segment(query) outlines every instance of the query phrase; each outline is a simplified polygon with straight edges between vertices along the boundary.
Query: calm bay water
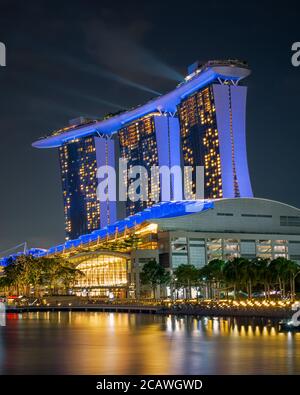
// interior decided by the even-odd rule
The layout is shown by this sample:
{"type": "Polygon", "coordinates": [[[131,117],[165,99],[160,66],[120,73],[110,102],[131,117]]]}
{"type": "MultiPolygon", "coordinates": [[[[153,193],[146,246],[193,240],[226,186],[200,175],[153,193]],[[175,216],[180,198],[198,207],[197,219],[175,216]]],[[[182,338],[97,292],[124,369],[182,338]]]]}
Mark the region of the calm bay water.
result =
{"type": "Polygon", "coordinates": [[[221,319],[165,316],[141,315],[118,313],[81,312],[55,312],[51,313],[37,313],[9,314],[6,327],[0,327],[0,374],[300,374],[300,333],[278,333],[276,322],[244,319],[221,319]]]}

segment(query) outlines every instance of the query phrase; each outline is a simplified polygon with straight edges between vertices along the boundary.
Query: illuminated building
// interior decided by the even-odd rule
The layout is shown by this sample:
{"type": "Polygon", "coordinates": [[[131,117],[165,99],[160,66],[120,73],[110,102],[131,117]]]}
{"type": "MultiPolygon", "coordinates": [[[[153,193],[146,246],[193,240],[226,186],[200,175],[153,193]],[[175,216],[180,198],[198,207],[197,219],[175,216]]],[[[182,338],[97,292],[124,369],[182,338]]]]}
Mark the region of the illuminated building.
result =
{"type": "MultiPolygon", "coordinates": [[[[179,131],[177,118],[161,114],[158,112],[140,118],[120,129],[118,132],[120,148],[120,157],[128,161],[128,172],[134,166],[142,166],[150,173],[152,166],[168,166],[169,169],[173,166],[180,166],[179,131]]],[[[151,178],[144,175],[139,175],[144,178],[143,181],[148,190],[141,192],[141,199],[134,202],[129,190],[126,206],[126,216],[131,215],[140,211],[143,209],[152,205],[156,202],[161,200],[161,191],[159,177],[156,183],[151,183],[151,178]]],[[[182,198],[181,182],[178,187],[179,191],[174,191],[175,186],[171,177],[170,182],[170,195],[168,200],[173,200],[176,196],[182,198]]]]}
{"type": "MultiPolygon", "coordinates": [[[[144,264],[153,258],[170,271],[183,264],[192,264],[199,268],[216,258],[226,260],[241,256],[250,259],[257,257],[269,259],[284,257],[300,263],[300,210],[282,203],[264,199],[253,198],[247,163],[245,128],[247,88],[239,83],[251,73],[246,63],[235,60],[209,61],[203,64],[197,62],[189,68],[187,78],[172,91],[131,110],[107,116],[102,120],[76,119],[69,126],[59,130],[33,143],[36,148],[59,148],[67,239],[64,243],[46,250],[30,250],[25,253],[38,257],[52,257],[61,256],[71,262],[85,274],[74,286],[75,292],[80,295],[97,296],[136,297],[141,293],[139,276],[144,264]],[[126,202],[106,200],[99,202],[96,193],[99,183],[97,172],[100,166],[116,168],[120,157],[127,160],[127,173],[116,174],[126,188],[133,167],[143,166],[148,172],[152,166],[171,168],[175,166],[191,166],[193,179],[176,184],[174,176],[169,174],[168,197],[164,200],[162,175],[154,186],[147,177],[147,187],[138,201],[132,201],[130,188],[126,202]],[[196,166],[204,166],[204,199],[199,199],[196,193],[196,166]]],[[[0,259],[0,265],[6,264],[14,256],[0,259]]]]}
{"type": "Polygon", "coordinates": [[[130,256],[123,254],[106,251],[101,252],[93,252],[69,259],[83,275],[78,278],[74,287],[75,292],[81,295],[86,292],[86,296],[107,296],[107,292],[113,292],[114,296],[120,298],[125,298],[129,287],[129,281],[128,277],[130,272],[130,256]]]}
{"type": "MultiPolygon", "coordinates": [[[[238,86],[237,80],[220,77],[212,83],[184,97],[178,106],[178,114],[180,122],[181,140],[183,155],[183,166],[204,166],[205,198],[252,197],[252,192],[248,170],[246,150],[245,129],[246,94],[248,89],[244,86],[238,86]]],[[[188,192],[187,198],[195,198],[195,185],[196,179],[194,170],[193,175],[193,182],[184,186],[188,192]]],[[[204,66],[196,63],[190,70],[193,75],[204,66]]]]}
{"type": "MultiPolygon", "coordinates": [[[[222,183],[221,162],[219,144],[219,138],[215,112],[215,105],[213,99],[213,90],[211,85],[197,92],[180,103],[178,112],[180,119],[181,139],[183,155],[183,162],[185,166],[192,166],[194,169],[197,164],[205,167],[204,173],[205,177],[205,197],[218,198],[223,198],[222,183]]],[[[196,181],[195,172],[193,171],[192,183],[188,183],[185,187],[188,194],[186,198],[195,198],[196,181]]]]}
{"type": "MultiPolygon", "coordinates": [[[[80,278],[74,288],[77,294],[93,296],[108,296],[112,294],[116,297],[134,297],[140,293],[139,275],[144,264],[153,258],[171,271],[182,264],[192,264],[199,268],[214,259],[226,260],[241,256],[248,259],[259,257],[269,259],[283,257],[300,263],[300,209],[272,200],[253,198],[232,198],[203,201],[196,200],[158,203],[149,208],[100,230],[95,231],[46,250],[36,250],[28,251],[32,256],[64,257],[85,273],[85,277],[80,278]]],[[[1,260],[0,264],[6,264],[8,257],[1,260]]]]}
{"type": "Polygon", "coordinates": [[[59,153],[62,183],[65,221],[66,239],[73,239],[78,237],[82,234],[89,233],[112,222],[116,222],[116,211],[115,202],[98,202],[96,192],[98,184],[97,175],[97,168],[102,165],[110,165],[114,166],[114,141],[106,137],[90,136],[73,140],[65,143],[59,147],[59,153]]]}
{"type": "MultiPolygon", "coordinates": [[[[196,166],[204,166],[204,198],[252,197],[247,161],[245,131],[246,94],[247,88],[238,84],[251,73],[245,62],[234,60],[224,61],[211,61],[201,64],[197,62],[189,67],[187,78],[172,91],[131,110],[109,115],[102,120],[76,120],[68,127],[59,130],[33,143],[34,148],[50,148],[59,147],[61,163],[67,238],[74,238],[112,223],[116,220],[138,212],[158,201],[189,199],[199,198],[196,193],[196,166]],[[116,168],[119,157],[128,160],[129,173],[132,166],[144,166],[148,171],[152,165],[161,167],[192,166],[192,180],[184,180],[184,189],[181,176],[177,184],[178,176],[170,175],[168,187],[168,197],[164,198],[162,193],[164,189],[161,174],[157,183],[146,182],[147,190],[143,190],[138,201],[132,201],[130,189],[128,189],[128,197],[124,211],[123,203],[107,201],[97,202],[96,191],[98,183],[96,172],[99,166],[108,165],[116,168]]],[[[129,186],[127,174],[123,173],[120,178],[129,186]]],[[[146,175],[141,175],[142,180],[146,175]]]]}
{"type": "Polygon", "coordinates": [[[100,205],[96,198],[96,190],[97,184],[96,180],[97,164],[95,152],[95,146],[93,137],[82,138],[70,143],[66,143],[59,148],[59,152],[62,184],[64,203],[65,227],[67,238],[75,238],[82,234],[86,233],[99,228],[100,224],[99,218],[100,210],[100,205]]]}

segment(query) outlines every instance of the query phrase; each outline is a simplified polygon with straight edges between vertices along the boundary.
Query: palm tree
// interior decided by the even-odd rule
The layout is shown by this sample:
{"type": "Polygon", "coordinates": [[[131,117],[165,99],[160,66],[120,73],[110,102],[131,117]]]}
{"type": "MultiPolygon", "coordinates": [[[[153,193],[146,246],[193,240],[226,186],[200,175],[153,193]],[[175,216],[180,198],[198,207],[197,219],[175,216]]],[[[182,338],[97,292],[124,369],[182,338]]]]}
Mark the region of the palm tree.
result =
{"type": "Polygon", "coordinates": [[[272,274],[272,283],[273,281],[275,288],[278,283],[281,296],[281,297],[285,297],[286,285],[286,284],[288,280],[287,268],[287,264],[288,260],[283,257],[279,257],[274,259],[270,262],[269,268],[272,274]]]}
{"type": "Polygon", "coordinates": [[[285,258],[286,257],[280,257],[273,259],[270,263],[269,268],[275,288],[278,283],[282,299],[286,294],[286,286],[289,285],[291,298],[294,299],[295,295],[295,282],[296,278],[300,272],[300,266],[295,262],[285,258]]]}
{"type": "Polygon", "coordinates": [[[267,259],[266,259],[258,257],[252,260],[252,264],[255,266],[256,270],[256,282],[259,284],[263,284],[264,286],[264,291],[265,299],[270,298],[270,285],[272,281],[272,274],[270,268],[269,269],[270,261],[267,259]]]}
{"type": "Polygon", "coordinates": [[[199,270],[200,276],[200,278],[204,280],[207,284],[209,286],[210,292],[208,292],[209,296],[212,296],[212,287],[214,284],[214,286],[218,291],[219,293],[221,283],[224,282],[224,277],[223,268],[225,264],[225,261],[218,259],[213,259],[206,265],[199,270]]]}
{"type": "Polygon", "coordinates": [[[257,278],[257,274],[256,267],[253,262],[247,259],[243,258],[239,258],[239,264],[238,262],[241,283],[245,285],[248,296],[251,300],[252,296],[252,288],[255,283],[257,278]]]}
{"type": "Polygon", "coordinates": [[[236,257],[231,260],[228,260],[225,264],[223,268],[223,272],[225,280],[227,283],[232,285],[233,286],[234,294],[234,299],[238,298],[237,297],[237,291],[240,285],[241,281],[241,276],[240,269],[242,264],[243,266],[244,262],[244,258],[243,258],[236,257]]]}
{"type": "Polygon", "coordinates": [[[186,298],[191,298],[191,290],[192,286],[199,285],[200,275],[200,270],[193,265],[189,264],[183,264],[179,266],[174,270],[174,274],[176,281],[176,282],[180,287],[184,287],[186,291],[186,298]]]}
{"type": "Polygon", "coordinates": [[[169,272],[167,272],[165,268],[154,260],[150,260],[149,262],[145,263],[142,270],[140,274],[140,279],[142,284],[145,285],[150,285],[152,289],[154,299],[156,299],[156,289],[158,285],[164,285],[169,283],[171,279],[169,272]]]}
{"type": "Polygon", "coordinates": [[[68,262],[63,262],[63,263],[60,269],[57,274],[61,284],[62,284],[65,291],[66,291],[74,284],[75,280],[79,277],[84,276],[84,273],[78,269],[76,269],[73,265],[68,262]]]}
{"type": "Polygon", "coordinates": [[[289,278],[290,287],[290,291],[291,299],[294,300],[296,295],[295,288],[295,284],[296,278],[300,273],[300,265],[294,261],[288,260],[286,266],[287,271],[289,278]]]}
{"type": "Polygon", "coordinates": [[[70,263],[62,258],[50,258],[44,257],[39,260],[40,267],[41,267],[43,271],[43,281],[45,285],[48,285],[51,294],[57,293],[59,288],[63,288],[66,289],[70,284],[74,282],[77,277],[83,275],[81,271],[77,269],[70,263]]]}

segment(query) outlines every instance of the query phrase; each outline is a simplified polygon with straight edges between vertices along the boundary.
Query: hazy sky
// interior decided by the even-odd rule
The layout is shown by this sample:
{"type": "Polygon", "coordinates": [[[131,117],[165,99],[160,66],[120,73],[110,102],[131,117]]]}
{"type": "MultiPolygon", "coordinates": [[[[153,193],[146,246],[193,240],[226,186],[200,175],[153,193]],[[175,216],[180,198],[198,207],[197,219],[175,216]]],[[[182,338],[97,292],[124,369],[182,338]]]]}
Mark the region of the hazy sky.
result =
{"type": "Polygon", "coordinates": [[[291,45],[300,40],[299,19],[299,4],[286,0],[280,7],[269,1],[251,1],[248,5],[241,1],[146,1],[28,1],[0,0],[0,40],[7,46],[7,67],[0,67],[0,170],[1,174],[0,215],[0,251],[27,240],[30,246],[47,247],[64,241],[64,221],[57,149],[40,150],[32,148],[31,144],[35,139],[67,124],[69,119],[82,115],[99,116],[145,102],[159,92],[165,92],[174,88],[181,76],[186,74],[186,66],[196,60],[235,58],[247,60],[253,72],[245,82],[248,87],[247,126],[248,157],[254,196],[277,200],[300,207],[298,172],[300,163],[299,143],[300,121],[300,69],[291,65],[291,45]]]}

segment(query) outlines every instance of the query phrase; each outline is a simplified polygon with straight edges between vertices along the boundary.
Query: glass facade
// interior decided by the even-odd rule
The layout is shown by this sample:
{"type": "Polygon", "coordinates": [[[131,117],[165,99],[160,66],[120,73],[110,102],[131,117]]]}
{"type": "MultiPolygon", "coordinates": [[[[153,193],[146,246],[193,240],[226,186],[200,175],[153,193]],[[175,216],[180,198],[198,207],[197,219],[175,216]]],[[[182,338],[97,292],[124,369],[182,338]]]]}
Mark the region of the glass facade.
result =
{"type": "Polygon", "coordinates": [[[221,238],[212,238],[206,240],[207,252],[207,262],[208,262],[214,259],[222,259],[223,255],[223,242],[221,238]]]}
{"type": "Polygon", "coordinates": [[[193,166],[192,183],[184,184],[187,199],[194,199],[196,190],[196,177],[195,166],[204,166],[204,189],[205,198],[223,198],[221,170],[221,163],[215,105],[212,85],[209,86],[198,91],[181,102],[178,108],[178,114],[180,122],[180,128],[183,162],[183,166],[193,166]]]}
{"type": "Polygon", "coordinates": [[[300,242],[289,242],[286,240],[270,240],[246,239],[214,237],[208,238],[197,238],[194,236],[190,237],[187,235],[178,237],[171,237],[170,245],[172,265],[173,269],[182,264],[192,264],[198,267],[202,267],[213,259],[229,260],[238,257],[243,257],[249,259],[259,257],[271,260],[280,257],[289,258],[300,261],[300,242]]]}
{"type": "MultiPolygon", "coordinates": [[[[120,255],[114,255],[106,253],[100,254],[89,254],[83,258],[78,257],[77,261],[79,262],[76,267],[84,274],[76,282],[75,287],[78,289],[84,290],[90,294],[97,295],[106,294],[116,288],[126,288],[128,285],[128,265],[127,258],[120,255]],[[102,292],[96,292],[95,289],[102,289],[102,292]]],[[[74,262],[76,263],[76,258],[74,262]]]]}
{"type": "MultiPolygon", "coordinates": [[[[139,119],[119,130],[120,157],[128,161],[128,173],[133,166],[144,166],[150,176],[150,168],[153,166],[159,166],[158,153],[154,116],[150,115],[139,119]]],[[[159,194],[159,184],[156,186],[157,190],[151,190],[151,179],[141,174],[142,181],[146,187],[144,190],[137,189],[136,193],[141,194],[139,201],[133,201],[132,191],[129,188],[126,206],[126,216],[132,215],[150,206],[155,202],[152,197],[152,195],[159,194]]],[[[126,184],[127,174],[124,172],[124,181],[126,184]]]]}
{"type": "Polygon", "coordinates": [[[66,143],[59,148],[59,153],[62,184],[64,205],[65,227],[67,240],[77,238],[81,235],[89,233],[100,228],[100,206],[96,195],[97,183],[97,179],[96,175],[97,171],[96,151],[94,137],[87,137],[66,143]]]}
{"type": "Polygon", "coordinates": [[[289,258],[295,261],[299,264],[300,264],[300,241],[289,241],[287,248],[288,247],[289,258]]]}

